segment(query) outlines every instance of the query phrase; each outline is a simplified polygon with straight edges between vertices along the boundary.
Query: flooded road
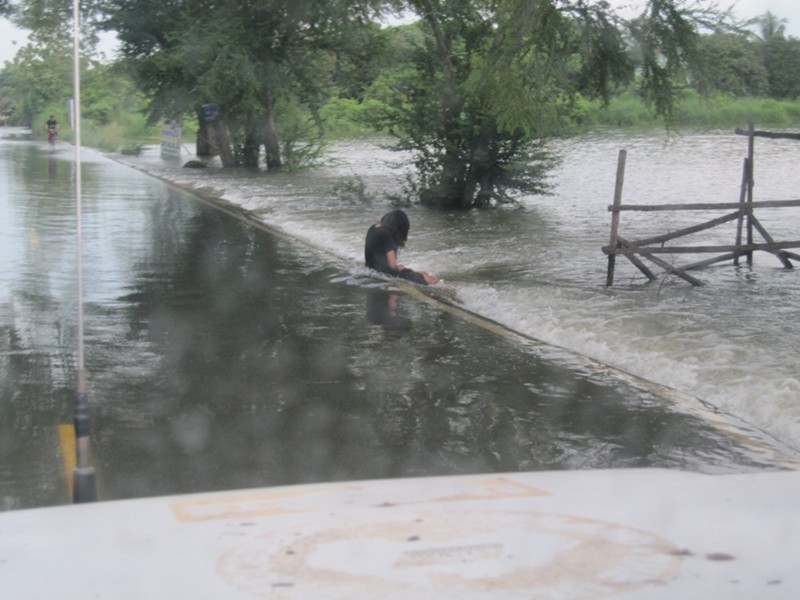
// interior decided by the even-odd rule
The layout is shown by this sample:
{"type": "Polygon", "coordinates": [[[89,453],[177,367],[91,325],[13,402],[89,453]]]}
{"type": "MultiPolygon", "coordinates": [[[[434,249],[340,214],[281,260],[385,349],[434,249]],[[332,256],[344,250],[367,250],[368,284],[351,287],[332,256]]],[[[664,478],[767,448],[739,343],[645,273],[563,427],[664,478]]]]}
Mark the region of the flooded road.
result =
{"type": "MultiPolygon", "coordinates": [[[[641,204],[711,202],[738,202],[747,139],[728,130],[683,134],[609,132],[553,142],[553,149],[563,159],[552,175],[553,195],[521,197],[519,207],[463,212],[431,210],[417,205],[406,207],[412,223],[409,241],[400,258],[404,264],[436,273],[456,293],[460,306],[532,338],[633,374],[733,415],[800,452],[800,380],[797,376],[797,349],[800,333],[800,269],[785,269],[776,256],[757,252],[752,267],[724,262],[694,273],[708,285],[698,288],[658,270],[659,280],[651,284],[628,260],[618,260],[615,285],[606,288],[607,259],[600,249],[609,242],[610,213],[619,149],[628,152],[623,203],[641,204]]],[[[263,222],[340,259],[353,275],[362,274],[364,230],[392,207],[391,197],[401,189],[410,158],[386,149],[387,140],[347,140],[332,145],[325,166],[298,174],[222,169],[214,159],[207,169],[183,169],[181,160],[162,160],[156,147],[148,147],[140,156],[116,158],[184,187],[212,194],[243,208],[263,222]],[[363,183],[363,195],[336,192],[356,188],[363,183]]],[[[794,175],[800,149],[796,140],[758,140],[755,145],[755,201],[796,199],[799,178],[794,175]]],[[[674,231],[722,216],[720,211],[671,211],[663,213],[625,213],[620,231],[633,239],[674,231]]],[[[784,208],[758,211],[758,219],[775,240],[796,240],[800,224],[800,209],[784,208]]],[[[685,239],[698,245],[734,243],[737,224],[730,222],[685,239]]],[[[679,264],[709,257],[665,255],[665,260],[679,264]]]]}
{"type": "MultiPolygon", "coordinates": [[[[631,386],[603,370],[566,364],[516,336],[499,334],[479,318],[472,319],[381,281],[355,276],[347,261],[201,202],[198,197],[90,152],[83,165],[85,338],[92,425],[92,444],[100,500],[322,481],[529,470],[653,466],[717,473],[775,468],[770,456],[736,441],[736,436],[657,394],[631,386]]],[[[68,497],[58,425],[71,422],[76,348],[75,229],[72,154],[67,145],[50,155],[43,144],[0,138],[2,270],[0,274],[0,508],[11,509],[67,503],[68,497]]]]}

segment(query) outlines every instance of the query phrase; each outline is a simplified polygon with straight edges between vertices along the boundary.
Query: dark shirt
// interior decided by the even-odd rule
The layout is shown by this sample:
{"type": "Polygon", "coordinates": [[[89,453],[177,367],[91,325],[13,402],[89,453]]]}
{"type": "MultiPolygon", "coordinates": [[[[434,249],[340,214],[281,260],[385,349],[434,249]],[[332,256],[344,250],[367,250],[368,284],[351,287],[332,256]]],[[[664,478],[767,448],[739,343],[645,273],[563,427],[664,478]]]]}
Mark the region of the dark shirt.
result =
{"type": "Polygon", "coordinates": [[[388,265],[387,254],[392,251],[397,251],[397,246],[390,232],[383,228],[372,224],[367,233],[365,243],[365,262],[366,266],[380,272],[397,276],[399,272],[388,265]]]}
{"type": "Polygon", "coordinates": [[[388,265],[387,253],[393,251],[397,252],[398,248],[390,231],[372,224],[367,233],[365,243],[365,263],[367,267],[389,275],[403,278],[424,285],[426,283],[422,274],[409,269],[393,269],[388,265]]]}

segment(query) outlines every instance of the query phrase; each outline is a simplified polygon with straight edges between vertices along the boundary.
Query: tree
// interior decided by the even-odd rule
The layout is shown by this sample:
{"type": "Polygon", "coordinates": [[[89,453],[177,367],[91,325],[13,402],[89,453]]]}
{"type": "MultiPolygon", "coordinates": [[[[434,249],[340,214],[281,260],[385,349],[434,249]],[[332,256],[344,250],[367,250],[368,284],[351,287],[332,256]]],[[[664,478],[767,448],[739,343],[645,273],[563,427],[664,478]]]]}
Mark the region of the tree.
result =
{"type": "Polygon", "coordinates": [[[719,92],[736,96],[765,96],[768,91],[768,77],[758,46],[743,35],[723,32],[716,32],[712,34],[701,36],[697,45],[697,61],[691,70],[692,84],[699,92],[704,94],[719,92]]]}
{"type": "MultiPolygon", "coordinates": [[[[123,54],[134,67],[138,81],[153,99],[152,112],[154,119],[164,115],[202,114],[201,105],[210,104],[217,108],[216,131],[230,134],[232,150],[222,161],[227,165],[257,165],[259,150],[263,145],[268,168],[280,168],[288,151],[296,153],[320,136],[317,110],[328,93],[337,53],[353,47],[350,41],[371,24],[369,18],[383,3],[375,1],[244,0],[112,0],[106,4],[104,26],[118,32],[123,54]],[[283,125],[283,145],[279,145],[278,124],[283,125]],[[292,147],[288,143],[302,138],[307,143],[292,147]],[[304,124],[298,114],[310,115],[304,124]]],[[[223,138],[218,144],[223,151],[228,144],[223,138]]]]}
{"type": "Polygon", "coordinates": [[[41,132],[46,113],[56,114],[61,122],[66,122],[65,115],[66,102],[72,95],[71,60],[62,54],[30,44],[19,50],[12,63],[7,63],[3,72],[2,93],[6,100],[11,122],[20,125],[29,127],[35,132],[41,132]]]}
{"type": "MultiPolygon", "coordinates": [[[[6,64],[0,79],[3,101],[3,112],[10,113],[10,122],[31,127],[34,132],[41,132],[46,115],[55,114],[62,124],[67,125],[68,101],[74,97],[73,80],[73,40],[72,3],[64,0],[20,0],[7,4],[9,15],[15,24],[30,31],[29,43],[20,48],[13,60],[6,64]]],[[[84,0],[81,6],[86,9],[82,19],[81,44],[82,116],[90,123],[105,125],[112,121],[126,121],[126,111],[138,111],[141,107],[141,96],[123,71],[99,61],[94,57],[97,39],[91,17],[93,10],[92,0],[84,0]]]]}
{"type": "MultiPolygon", "coordinates": [[[[7,0],[6,11],[11,21],[16,25],[31,32],[29,36],[32,44],[45,50],[49,53],[62,53],[71,52],[73,41],[73,6],[71,0],[7,0]]],[[[103,0],[84,0],[81,4],[80,40],[82,56],[89,56],[94,53],[98,39],[94,25],[90,17],[95,11],[95,3],[103,0]]]]}
{"type": "MultiPolygon", "coordinates": [[[[37,2],[5,3],[6,11],[13,23],[22,28],[31,30],[28,44],[20,49],[11,63],[6,65],[3,82],[4,94],[9,102],[12,122],[31,127],[34,132],[42,131],[36,123],[44,121],[44,112],[57,114],[64,123],[66,101],[72,96],[72,48],[73,40],[70,13],[65,12],[69,8],[65,3],[54,0],[41,0],[37,2]]],[[[92,37],[86,43],[85,49],[91,49],[92,37]]]]}
{"type": "Polygon", "coordinates": [[[676,85],[692,55],[698,23],[711,24],[716,15],[711,11],[686,9],[680,0],[650,0],[643,16],[627,24],[612,12],[606,2],[539,0],[408,0],[407,6],[419,16],[424,40],[415,53],[413,67],[396,85],[399,93],[394,95],[382,117],[382,124],[400,135],[400,147],[413,151],[417,172],[411,187],[423,203],[446,208],[471,208],[512,201],[515,193],[543,191],[551,162],[543,142],[559,132],[579,94],[607,99],[616,86],[634,80],[634,63],[626,52],[633,39],[640,49],[639,91],[658,113],[670,118],[678,90],[676,85]]]}
{"type": "Polygon", "coordinates": [[[770,97],[780,99],[793,99],[800,96],[800,41],[794,38],[785,36],[785,28],[788,21],[768,11],[762,15],[750,21],[750,25],[757,25],[760,31],[759,37],[763,64],[767,74],[768,82],[768,88],[767,93],[770,97]]]}
{"type": "Polygon", "coordinates": [[[781,36],[772,36],[763,43],[763,58],[768,77],[769,90],[769,97],[783,99],[795,99],[800,97],[800,40],[791,37],[787,39],[781,36]]]}
{"type": "Polygon", "coordinates": [[[784,38],[786,25],[789,20],[777,16],[770,11],[766,11],[765,13],[758,17],[751,19],[750,23],[758,26],[760,31],[760,36],[761,40],[766,41],[776,37],[784,38]]]}

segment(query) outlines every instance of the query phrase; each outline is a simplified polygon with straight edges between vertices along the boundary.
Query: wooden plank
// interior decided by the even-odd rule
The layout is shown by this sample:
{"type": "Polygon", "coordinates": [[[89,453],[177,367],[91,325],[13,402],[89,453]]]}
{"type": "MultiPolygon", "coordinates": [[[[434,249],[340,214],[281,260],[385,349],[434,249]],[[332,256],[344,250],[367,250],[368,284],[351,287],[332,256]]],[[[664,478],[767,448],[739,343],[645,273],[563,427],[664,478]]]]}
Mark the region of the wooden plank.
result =
{"type": "MultiPolygon", "coordinates": [[[[772,237],[760,223],[754,215],[750,218],[752,219],[752,224],[768,243],[775,243],[772,237]]],[[[781,261],[785,268],[793,268],[793,264],[789,260],[784,251],[773,252],[781,261]]]]}
{"type": "Polygon", "coordinates": [[[630,255],[625,255],[631,263],[632,263],[651,281],[656,281],[657,277],[646,265],[633,254],[628,254],[630,255]]]}
{"type": "MultiPolygon", "coordinates": [[[[634,254],[627,254],[626,256],[651,282],[657,279],[656,275],[634,254]]],[[[619,237],[618,239],[622,245],[627,245],[630,243],[623,238],[619,237]]]]}
{"type": "Polygon", "coordinates": [[[774,132],[762,130],[747,130],[739,128],[736,128],[734,132],[738,135],[751,135],[755,137],[760,137],[772,139],[779,139],[800,140],[800,134],[796,133],[780,132],[774,132]]]}
{"type": "Polygon", "coordinates": [[[629,246],[645,246],[653,244],[658,244],[680,237],[715,227],[719,225],[739,218],[739,212],[735,212],[697,225],[654,237],[629,242],[629,246]]]}
{"type": "Polygon", "coordinates": [[[654,256],[647,255],[644,257],[653,262],[665,270],[675,275],[696,286],[703,286],[704,284],[702,281],[684,272],[684,270],[676,268],[671,264],[661,259],[654,256]]]}
{"type": "MultiPolygon", "coordinates": [[[[607,208],[608,212],[621,211],[633,211],[648,212],[669,211],[692,210],[739,210],[742,208],[740,202],[727,202],[725,203],[697,203],[675,204],[660,204],[648,205],[632,204],[622,205],[617,208],[610,204],[607,208]]],[[[748,202],[748,207],[754,208],[779,208],[800,207],[800,199],[792,199],[788,200],[773,200],[748,202]]]]}
{"type": "Polygon", "coordinates": [[[622,246],[616,250],[616,254],[623,254],[623,255],[636,253],[644,255],[657,254],[704,253],[725,252],[736,252],[740,254],[756,251],[766,251],[771,252],[788,248],[800,248],[800,241],[790,241],[788,242],[760,243],[746,244],[738,246],[733,245],[700,246],[644,247],[637,246],[628,248],[622,246]]]}
{"type": "Polygon", "coordinates": [[[738,258],[739,254],[737,253],[729,253],[726,254],[685,265],[682,268],[687,271],[706,267],[716,263],[738,258]]]}

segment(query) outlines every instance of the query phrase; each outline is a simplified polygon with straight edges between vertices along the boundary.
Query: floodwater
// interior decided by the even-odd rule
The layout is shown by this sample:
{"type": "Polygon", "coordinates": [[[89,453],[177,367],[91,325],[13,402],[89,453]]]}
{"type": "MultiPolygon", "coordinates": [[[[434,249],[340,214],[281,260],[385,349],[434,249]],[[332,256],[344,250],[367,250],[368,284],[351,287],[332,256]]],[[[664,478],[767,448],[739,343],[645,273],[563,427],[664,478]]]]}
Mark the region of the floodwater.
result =
{"type": "MultiPolygon", "coordinates": [[[[415,208],[407,263],[429,266],[450,282],[438,291],[451,305],[367,277],[358,261],[364,230],[387,206],[378,197],[369,205],[329,194],[330,183],[355,167],[338,165],[310,173],[284,174],[184,170],[151,154],[129,161],[135,166],[227,198],[247,208],[255,223],[233,209],[220,211],[188,192],[87,150],[83,156],[85,349],[92,423],[92,449],[101,500],[322,481],[529,470],[660,466],[719,474],[780,467],[770,449],[792,452],[759,426],[676,390],[654,385],[533,339],[526,323],[556,321],[563,309],[529,304],[575,294],[584,323],[551,324],[571,336],[615,319],[625,328],[626,308],[641,303],[672,317],[688,312],[684,299],[702,305],[685,287],[669,286],[663,295],[628,286],[616,292],[587,283],[586,261],[557,240],[568,225],[549,213],[552,200],[520,210],[430,216],[415,208]],[[501,252],[510,239],[520,243],[512,260],[501,252]],[[543,263],[550,275],[532,273],[530,262],[543,263]],[[587,316],[588,296],[600,299],[587,316]],[[502,330],[481,316],[508,323],[502,330]]],[[[13,509],[69,502],[59,426],[71,422],[77,338],[76,255],[72,149],[64,144],[50,154],[45,144],[11,138],[5,130],[0,138],[0,252],[0,508],[13,509]]],[[[367,182],[381,180],[391,167],[363,160],[367,182]]],[[[357,146],[338,149],[356,163],[376,153],[374,148],[357,146]]],[[[747,277],[731,273],[719,278],[734,283],[747,277]]],[[[659,334],[652,345],[676,343],[659,334]]],[[[596,224],[604,238],[605,215],[596,224]]]]}
{"type": "MultiPolygon", "coordinates": [[[[747,154],[747,138],[726,130],[669,137],[665,135],[600,134],[554,143],[554,150],[564,158],[552,177],[552,195],[522,198],[520,208],[447,214],[410,206],[412,229],[402,263],[432,271],[444,279],[464,307],[533,338],[655,382],[738,417],[795,449],[800,449],[800,379],[797,374],[797,349],[800,339],[800,269],[786,270],[772,254],[755,253],[753,266],[724,263],[693,273],[707,284],[698,288],[655,269],[660,279],[652,284],[624,258],[617,259],[615,286],[605,288],[607,259],[600,249],[609,242],[611,216],[606,207],[612,203],[619,150],[628,152],[622,198],[625,204],[739,202],[743,162],[747,154]]],[[[333,161],[324,168],[304,175],[225,173],[215,165],[203,171],[180,168],[181,161],[161,161],[156,154],[145,154],[130,163],[185,186],[200,188],[252,212],[258,219],[341,258],[356,273],[363,258],[361,243],[364,229],[390,207],[385,197],[400,187],[404,174],[402,158],[369,141],[341,143],[333,148],[333,161]],[[367,202],[331,192],[337,183],[357,176],[366,186],[367,202]]],[[[794,140],[755,139],[754,201],[800,199],[800,177],[797,173],[800,144],[794,140]]],[[[719,211],[622,213],[620,234],[632,240],[662,234],[722,216],[719,211]]],[[[775,241],[800,241],[800,208],[758,209],[755,214],[775,241]]],[[[736,237],[735,221],[676,241],[695,245],[732,244],[736,237]]],[[[664,254],[661,259],[678,265],[710,257],[706,254],[688,257],[664,254]]]]}

